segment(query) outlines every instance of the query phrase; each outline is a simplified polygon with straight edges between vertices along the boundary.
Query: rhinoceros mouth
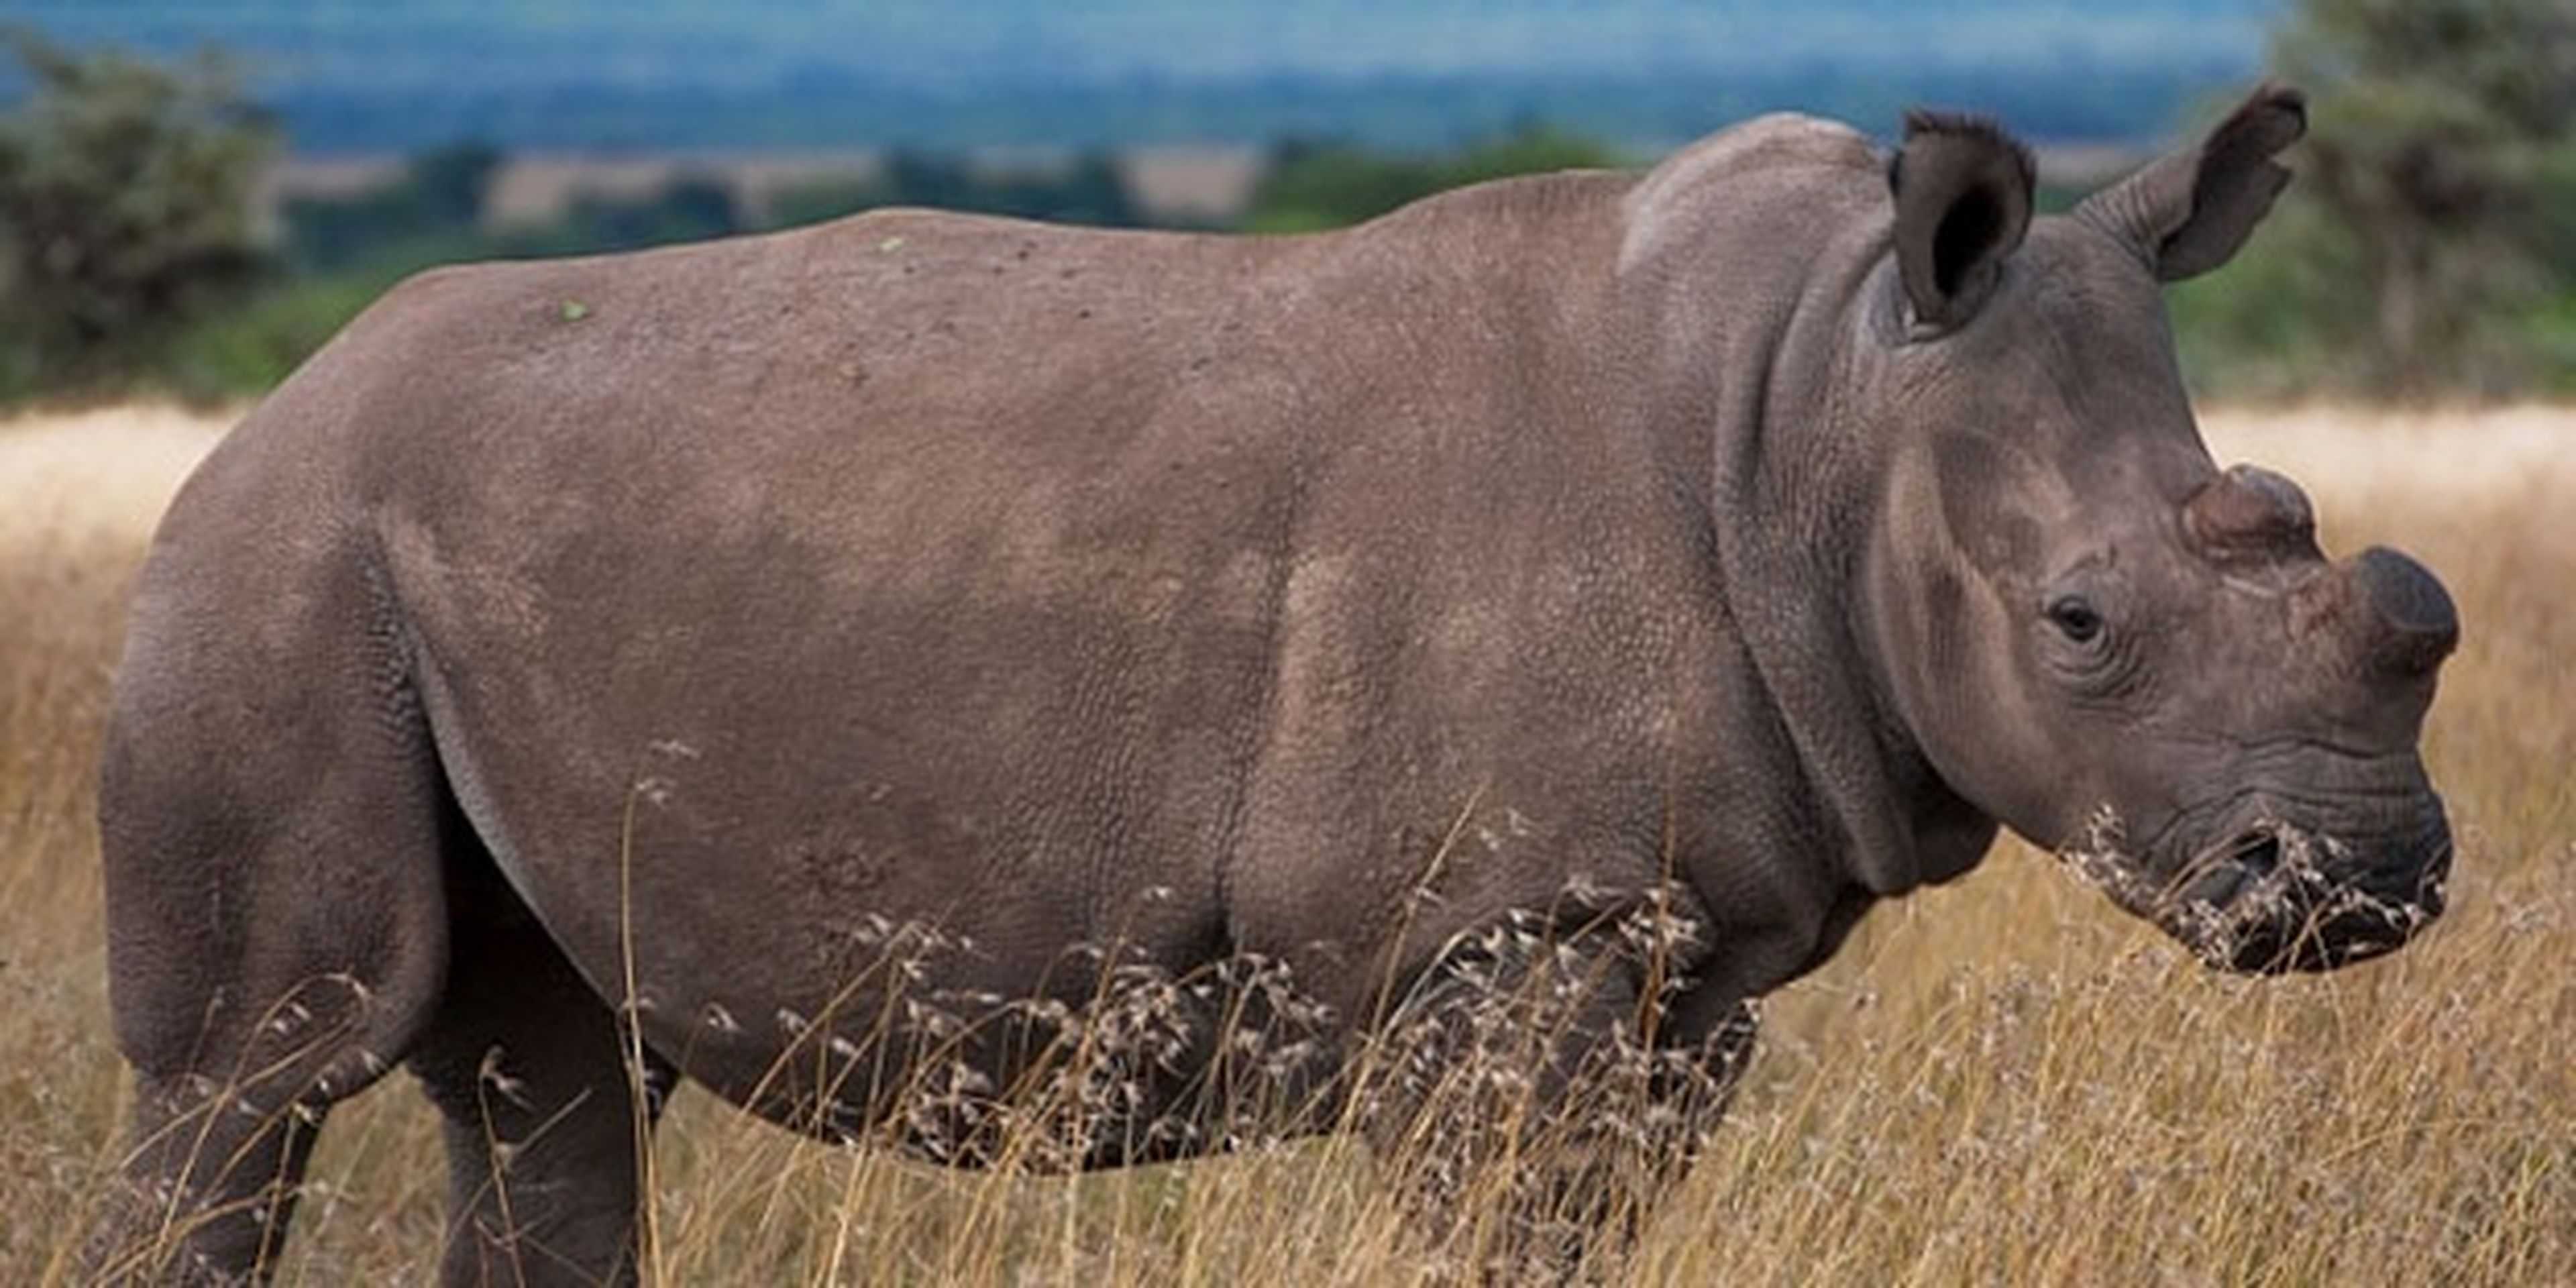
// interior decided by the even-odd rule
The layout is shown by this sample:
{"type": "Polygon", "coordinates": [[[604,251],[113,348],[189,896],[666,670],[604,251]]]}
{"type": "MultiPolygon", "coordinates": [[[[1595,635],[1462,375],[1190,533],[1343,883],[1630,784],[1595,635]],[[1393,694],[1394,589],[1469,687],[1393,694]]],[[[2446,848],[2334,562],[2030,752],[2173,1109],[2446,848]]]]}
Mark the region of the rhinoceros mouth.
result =
{"type": "Polygon", "coordinates": [[[2124,909],[2156,923],[2210,967],[2244,974],[2327,970],[2394,951],[2441,915],[2452,842],[2437,812],[2424,832],[2395,848],[2405,861],[2382,866],[2356,862],[2353,849],[2341,840],[2276,819],[2264,818],[2201,852],[2160,881],[2095,829],[2094,844],[2064,852],[2071,865],[2124,909]]]}
{"type": "Polygon", "coordinates": [[[2220,908],[2234,904],[2280,870],[2290,846],[2317,844],[2306,840],[2285,840],[2286,825],[2267,822],[2196,857],[2166,889],[2164,901],[2181,905],[2220,908]]]}

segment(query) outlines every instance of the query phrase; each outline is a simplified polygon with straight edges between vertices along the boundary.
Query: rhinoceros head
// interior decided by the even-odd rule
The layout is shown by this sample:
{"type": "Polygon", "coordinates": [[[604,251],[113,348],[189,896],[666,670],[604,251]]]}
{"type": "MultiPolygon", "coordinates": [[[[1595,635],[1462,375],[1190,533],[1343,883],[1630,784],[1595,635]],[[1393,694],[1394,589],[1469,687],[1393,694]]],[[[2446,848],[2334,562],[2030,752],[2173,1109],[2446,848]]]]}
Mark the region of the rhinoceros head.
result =
{"type": "Polygon", "coordinates": [[[2289,479],[2248,465],[2219,470],[2201,441],[2172,357],[2156,285],[2215,268],[2239,247],[2288,177],[2270,158],[2305,129],[2297,92],[2268,86],[2194,148],[2159,160],[2060,217],[2031,218],[2031,164],[2018,145],[1979,122],[1918,115],[1894,167],[1894,251],[1876,283],[1871,405],[1891,409],[1873,431],[1891,454],[1881,522],[1864,569],[1868,622],[1894,704],[1942,781],[1972,805],[2071,858],[2128,910],[2152,919],[2210,963],[2239,970],[2323,969],[2393,949],[2440,912],[2452,841],[2416,748],[2438,668],[2458,640],[2455,608],[2435,576],[2406,556],[2378,547],[2334,563],[2319,548],[2309,501],[2289,479]]]}

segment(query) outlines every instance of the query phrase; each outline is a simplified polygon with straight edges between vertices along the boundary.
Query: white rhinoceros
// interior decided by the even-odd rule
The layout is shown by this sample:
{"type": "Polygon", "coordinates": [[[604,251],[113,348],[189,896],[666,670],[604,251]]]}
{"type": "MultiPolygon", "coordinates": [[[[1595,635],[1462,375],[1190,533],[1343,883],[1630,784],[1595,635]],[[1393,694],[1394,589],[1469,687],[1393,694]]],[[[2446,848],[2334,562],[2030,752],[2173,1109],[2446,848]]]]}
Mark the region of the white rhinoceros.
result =
{"type": "MultiPolygon", "coordinates": [[[[2056,216],[2035,219],[2028,153],[1988,123],[1920,113],[1892,156],[1841,125],[1775,116],[1705,139],[1644,174],[1579,173],[1472,187],[1337,234],[1273,238],[1088,231],[911,211],[640,255],[443,269],[403,285],[334,341],[222,443],[170,509],[141,579],[115,699],[101,803],[117,1039],[140,1077],[127,1198],[105,1243],[111,1272],[221,1280],[267,1266],[324,1112],[401,1065],[450,1120],[451,1281],[590,1282],[633,1274],[638,1131],[676,1075],[797,1127],[971,1163],[989,1157],[1017,1095],[1082,1109],[1053,1158],[1070,1167],[1179,1156],[1245,1139],[1247,1100],[1280,1132],[1358,1125],[1491,1157],[1491,1124],[1418,1121],[1442,1057],[1395,1049],[1493,996],[1547,995],[1528,1070],[1542,1102],[1640,1051],[1678,1106],[1646,1171],[1677,1163],[1747,1039],[1747,1003],[1824,960],[1869,906],[1970,869],[2002,826],[2082,855],[2116,898],[2226,968],[2323,968],[2392,948],[2437,913],[2451,844],[2416,745],[2456,614],[2429,572],[2385,549],[2330,565],[2293,484],[2209,460],[2177,374],[2157,287],[2228,259],[2279,191],[2302,100],[2267,87],[2205,139],[2056,216]],[[1392,1073],[1351,1113],[1354,1066],[1392,1073]]],[[[1578,1214],[1621,1142],[1584,1137],[1531,1192],[1578,1214]]]]}

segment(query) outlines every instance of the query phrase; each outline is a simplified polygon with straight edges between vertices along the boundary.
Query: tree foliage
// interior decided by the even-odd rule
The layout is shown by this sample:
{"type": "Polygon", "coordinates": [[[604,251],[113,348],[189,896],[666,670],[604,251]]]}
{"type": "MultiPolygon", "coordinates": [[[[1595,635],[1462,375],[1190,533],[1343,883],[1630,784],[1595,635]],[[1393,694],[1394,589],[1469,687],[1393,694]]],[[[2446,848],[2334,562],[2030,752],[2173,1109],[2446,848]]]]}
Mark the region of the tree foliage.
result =
{"type": "Polygon", "coordinates": [[[337,196],[310,196],[288,199],[280,209],[290,267],[301,272],[337,272],[410,249],[450,247],[475,237],[481,228],[489,192],[503,157],[497,147],[467,140],[435,147],[410,156],[399,179],[355,193],[337,196]]]}
{"type": "Polygon", "coordinates": [[[79,387],[115,378],[251,273],[259,261],[251,197],[276,144],[276,134],[249,101],[234,71],[210,55],[167,66],[113,50],[73,51],[22,30],[0,31],[0,47],[19,64],[29,90],[0,119],[0,392],[79,387]]]}
{"type": "Polygon", "coordinates": [[[585,249],[623,249],[726,236],[747,228],[732,189],[721,179],[709,174],[681,173],[662,186],[659,191],[642,198],[620,198],[591,193],[577,194],[564,217],[567,233],[585,249]]]}
{"type": "Polygon", "coordinates": [[[2237,281],[2228,342],[2257,347],[2307,346],[2292,362],[2307,378],[2368,393],[2406,397],[2503,394],[2576,379],[2576,355],[2553,329],[2576,283],[2576,0],[2302,0],[2275,35],[2272,61],[2279,74],[2310,92],[2312,130],[2297,179],[2266,239],[2265,260],[2237,281]]]}

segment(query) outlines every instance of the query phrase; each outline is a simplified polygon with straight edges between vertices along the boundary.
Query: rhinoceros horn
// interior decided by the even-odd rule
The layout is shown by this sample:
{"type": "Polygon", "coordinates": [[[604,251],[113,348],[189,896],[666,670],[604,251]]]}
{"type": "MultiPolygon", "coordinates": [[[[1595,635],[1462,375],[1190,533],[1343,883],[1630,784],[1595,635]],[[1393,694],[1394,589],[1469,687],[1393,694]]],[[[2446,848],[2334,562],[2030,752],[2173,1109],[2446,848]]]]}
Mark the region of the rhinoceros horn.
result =
{"type": "Polygon", "coordinates": [[[2289,171],[2271,159],[2306,132],[2305,95],[2291,86],[2268,82],[2211,132],[2199,147],[2168,154],[2077,205],[2075,215],[2132,245],[2162,281],[2183,280],[2215,268],[2235,253],[2289,180],[2289,171]]]}
{"type": "Polygon", "coordinates": [[[2290,479],[2259,467],[2241,464],[2233,466],[2195,493],[2184,507],[2185,526],[2192,541],[2204,556],[2222,563],[2300,556],[2318,557],[2312,507],[2302,490],[2290,479]]]}
{"type": "Polygon", "coordinates": [[[2458,646],[2459,626],[2455,605],[2437,578],[2415,560],[2385,547],[2373,546],[2354,557],[2350,573],[2369,611],[2366,615],[2365,659],[2375,674],[2403,682],[2427,676],[2458,646]]]}
{"type": "MultiPolygon", "coordinates": [[[[2372,674],[2407,682],[2430,673],[2455,649],[2460,634],[2456,608],[2437,578],[2411,557],[2375,545],[2349,560],[2338,572],[2349,589],[2353,641],[2372,674]]],[[[2319,562],[2312,506],[2303,491],[2290,479],[2259,467],[2239,463],[2198,490],[2183,506],[2184,528],[2199,554],[2233,573],[2319,562]]]]}

